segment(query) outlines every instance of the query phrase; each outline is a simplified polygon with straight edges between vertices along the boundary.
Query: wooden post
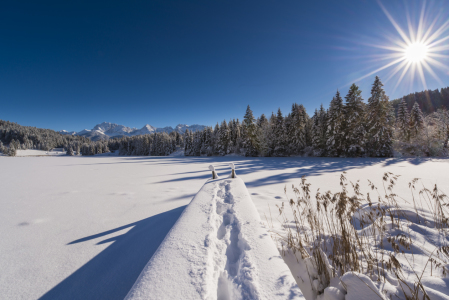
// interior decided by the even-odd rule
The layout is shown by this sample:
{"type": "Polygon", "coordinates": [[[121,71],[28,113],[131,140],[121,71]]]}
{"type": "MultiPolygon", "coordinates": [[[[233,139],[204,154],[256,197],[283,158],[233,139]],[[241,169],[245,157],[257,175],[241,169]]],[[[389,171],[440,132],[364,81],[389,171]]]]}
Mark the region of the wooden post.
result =
{"type": "Polygon", "coordinates": [[[229,166],[230,166],[232,171],[231,172],[231,178],[236,178],[235,170],[235,166],[234,163],[230,163],[229,166]]]}
{"type": "Polygon", "coordinates": [[[217,178],[214,166],[212,165],[210,165],[209,168],[212,172],[212,178],[215,179],[217,178]]]}

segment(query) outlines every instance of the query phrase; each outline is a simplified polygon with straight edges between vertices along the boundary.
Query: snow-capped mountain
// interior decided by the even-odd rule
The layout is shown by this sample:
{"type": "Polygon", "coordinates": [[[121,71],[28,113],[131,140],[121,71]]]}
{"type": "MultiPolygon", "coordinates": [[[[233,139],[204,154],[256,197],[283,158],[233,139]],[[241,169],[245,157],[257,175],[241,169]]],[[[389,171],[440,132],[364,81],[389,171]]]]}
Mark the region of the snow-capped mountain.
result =
{"type": "Polygon", "coordinates": [[[191,131],[196,131],[204,129],[207,126],[195,124],[191,125],[179,124],[174,128],[170,126],[159,128],[152,126],[148,124],[140,129],[127,127],[122,125],[106,122],[104,122],[96,125],[92,130],[85,129],[79,132],[69,132],[64,130],[58,131],[62,134],[71,135],[76,135],[88,137],[92,140],[108,139],[111,137],[128,136],[132,136],[155,133],[156,132],[164,132],[169,133],[173,131],[176,131],[180,133],[184,133],[187,128],[191,131]]]}
{"type": "Polygon", "coordinates": [[[69,132],[65,130],[62,130],[58,132],[65,135],[74,135],[78,133],[74,131],[69,132]]]}

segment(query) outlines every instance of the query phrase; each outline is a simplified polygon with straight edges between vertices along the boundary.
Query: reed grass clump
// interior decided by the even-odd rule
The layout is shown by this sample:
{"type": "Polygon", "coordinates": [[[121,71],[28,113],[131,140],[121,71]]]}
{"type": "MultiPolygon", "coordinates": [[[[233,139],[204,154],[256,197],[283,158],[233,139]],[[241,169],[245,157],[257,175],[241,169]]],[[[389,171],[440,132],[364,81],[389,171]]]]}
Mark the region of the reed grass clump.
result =
{"type": "Polygon", "coordinates": [[[347,180],[345,171],[340,176],[340,191],[333,193],[331,191],[321,192],[319,188],[313,196],[310,183],[303,176],[298,186],[292,185],[293,197],[289,197],[291,191],[284,188],[289,203],[277,206],[284,230],[277,232],[273,230],[273,236],[279,243],[284,254],[287,250],[297,253],[298,262],[306,259],[312,262],[307,269],[310,285],[314,295],[320,295],[331,283],[347,272],[354,272],[366,275],[379,286],[386,282],[398,288],[396,292],[383,292],[401,299],[431,299],[422,282],[423,275],[430,272],[430,276],[445,277],[448,272],[449,260],[448,223],[449,209],[448,197],[435,186],[431,189],[426,188],[420,179],[414,179],[409,183],[410,197],[402,197],[393,192],[400,176],[388,172],[384,174],[380,191],[372,182],[368,180],[369,192],[362,193],[359,180],[355,183],[347,180]],[[427,235],[432,231],[437,238],[432,249],[422,247],[414,242],[417,234],[427,235]],[[291,213],[285,212],[290,205],[291,213]]]}

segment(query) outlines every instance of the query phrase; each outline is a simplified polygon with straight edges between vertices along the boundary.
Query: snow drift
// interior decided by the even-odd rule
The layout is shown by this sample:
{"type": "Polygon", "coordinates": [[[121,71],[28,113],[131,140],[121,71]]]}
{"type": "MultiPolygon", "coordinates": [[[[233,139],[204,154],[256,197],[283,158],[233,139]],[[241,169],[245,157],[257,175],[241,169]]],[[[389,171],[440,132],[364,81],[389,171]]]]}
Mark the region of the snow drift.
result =
{"type": "Polygon", "coordinates": [[[206,182],[188,206],[144,269],[128,295],[126,300],[150,299],[303,299],[302,295],[294,279],[261,221],[244,183],[240,178],[232,178],[222,179],[218,178],[206,182]]]}

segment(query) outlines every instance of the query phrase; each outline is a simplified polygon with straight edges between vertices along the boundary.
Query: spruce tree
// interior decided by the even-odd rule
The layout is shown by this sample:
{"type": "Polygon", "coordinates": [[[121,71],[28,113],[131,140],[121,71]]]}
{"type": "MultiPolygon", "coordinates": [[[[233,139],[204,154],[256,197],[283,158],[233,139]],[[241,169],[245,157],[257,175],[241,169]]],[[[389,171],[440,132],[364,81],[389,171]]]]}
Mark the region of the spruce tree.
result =
{"type": "Polygon", "coordinates": [[[219,142],[220,144],[220,127],[218,123],[218,121],[213,131],[213,151],[214,155],[219,155],[219,151],[220,147],[219,142]]]}
{"type": "Polygon", "coordinates": [[[230,135],[229,128],[226,121],[224,120],[221,125],[219,131],[219,139],[218,144],[219,150],[218,148],[219,155],[225,156],[224,155],[228,154],[228,150],[230,139],[230,135]]]}
{"type": "Polygon", "coordinates": [[[367,143],[367,151],[370,156],[377,157],[391,157],[393,154],[392,140],[393,136],[393,117],[391,112],[392,108],[385,93],[382,87],[383,85],[378,76],[376,76],[371,92],[371,96],[368,100],[367,115],[367,132],[368,136],[367,143]]]}
{"type": "Polygon", "coordinates": [[[259,148],[257,149],[261,156],[267,156],[268,148],[268,138],[267,134],[269,131],[269,122],[265,115],[263,113],[259,119],[258,117],[257,124],[257,138],[259,142],[259,148]]]}
{"type": "Polygon", "coordinates": [[[298,154],[307,146],[308,134],[307,130],[308,122],[308,116],[303,105],[299,105],[295,103],[292,106],[292,110],[290,114],[289,121],[287,128],[287,146],[291,154],[298,154]]]}
{"type": "Polygon", "coordinates": [[[421,110],[417,102],[415,102],[412,108],[410,115],[410,132],[413,137],[417,136],[420,132],[424,126],[424,118],[421,110]]]}
{"type": "Polygon", "coordinates": [[[358,85],[352,84],[346,97],[345,116],[346,124],[345,128],[346,136],[345,144],[346,154],[349,156],[358,156],[362,155],[365,151],[365,140],[366,134],[364,122],[365,122],[365,112],[363,100],[361,94],[361,90],[359,90],[358,85]]]}
{"type": "Polygon", "coordinates": [[[400,137],[403,139],[408,140],[410,136],[410,118],[409,113],[407,108],[407,104],[405,100],[405,97],[403,97],[401,102],[400,102],[398,107],[397,122],[397,127],[399,131],[400,137]]]}
{"type": "Polygon", "coordinates": [[[314,151],[314,155],[319,156],[323,153],[320,150],[320,131],[319,114],[317,109],[316,108],[314,114],[312,117],[312,126],[311,130],[312,138],[312,147],[314,151]]]}
{"type": "Polygon", "coordinates": [[[189,156],[193,155],[192,152],[192,147],[193,145],[191,133],[187,128],[184,135],[184,142],[185,140],[184,147],[184,154],[185,156],[189,156]]]}
{"type": "Polygon", "coordinates": [[[258,141],[257,138],[257,126],[255,122],[255,119],[249,105],[247,107],[243,122],[244,140],[245,155],[248,156],[257,156],[258,141]]]}
{"type": "Polygon", "coordinates": [[[345,152],[345,121],[344,108],[343,101],[340,95],[339,91],[337,91],[336,95],[330,103],[330,107],[328,113],[328,122],[326,148],[328,156],[342,156],[345,152]]]}
{"type": "Polygon", "coordinates": [[[276,156],[286,156],[286,130],[284,122],[284,118],[282,114],[281,110],[279,107],[277,114],[276,119],[273,130],[274,131],[275,141],[275,146],[273,155],[276,156]]]}

